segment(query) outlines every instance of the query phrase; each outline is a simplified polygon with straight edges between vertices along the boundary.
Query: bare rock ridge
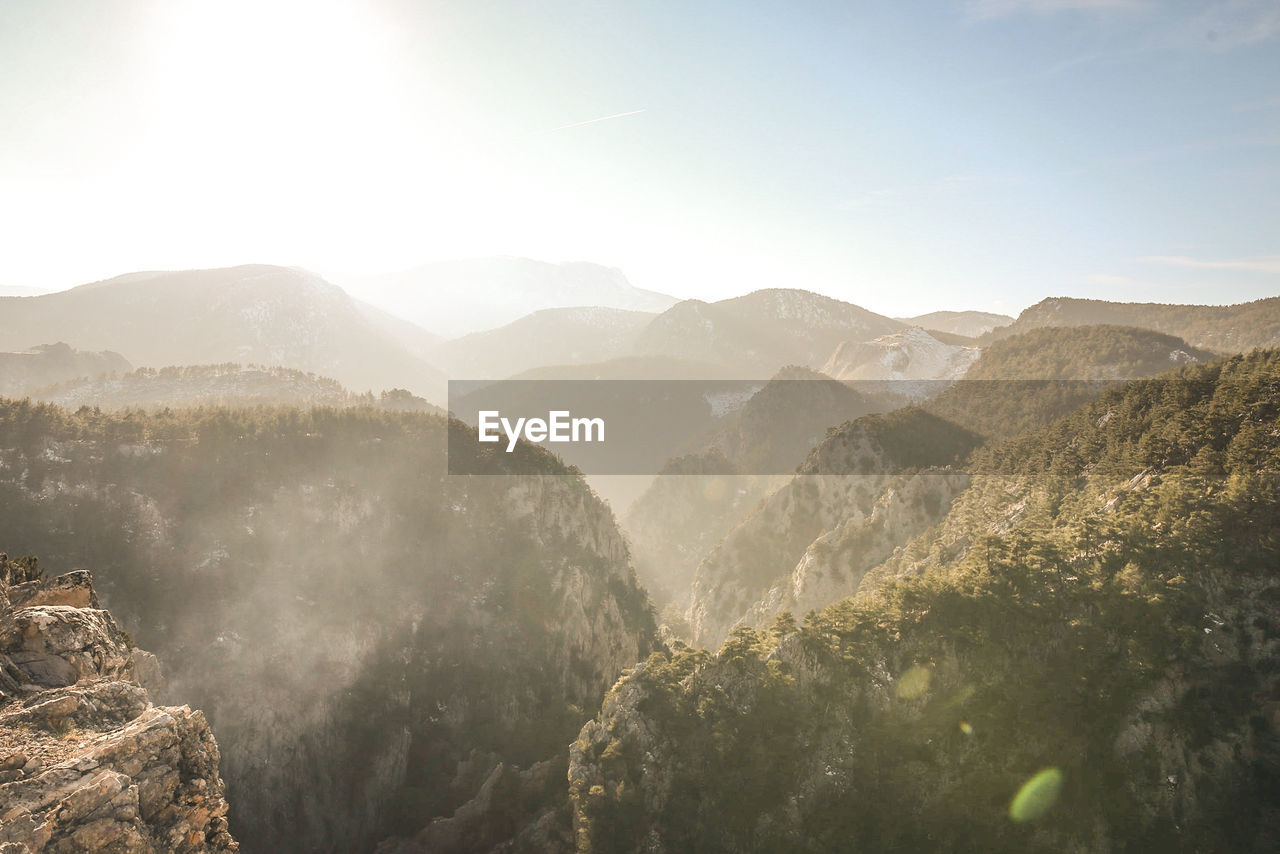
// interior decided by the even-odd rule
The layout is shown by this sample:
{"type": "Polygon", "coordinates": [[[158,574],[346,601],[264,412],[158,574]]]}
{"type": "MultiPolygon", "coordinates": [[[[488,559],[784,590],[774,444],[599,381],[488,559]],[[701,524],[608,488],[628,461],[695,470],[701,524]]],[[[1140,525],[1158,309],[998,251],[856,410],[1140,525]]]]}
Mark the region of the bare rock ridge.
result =
{"type": "Polygon", "coordinates": [[[146,688],[159,682],[159,669],[153,656],[135,647],[98,602],[89,571],[79,570],[44,581],[34,561],[12,561],[0,554],[0,853],[9,854],[47,852],[232,852],[240,848],[229,833],[218,746],[203,714],[186,706],[154,707],[146,688]]]}

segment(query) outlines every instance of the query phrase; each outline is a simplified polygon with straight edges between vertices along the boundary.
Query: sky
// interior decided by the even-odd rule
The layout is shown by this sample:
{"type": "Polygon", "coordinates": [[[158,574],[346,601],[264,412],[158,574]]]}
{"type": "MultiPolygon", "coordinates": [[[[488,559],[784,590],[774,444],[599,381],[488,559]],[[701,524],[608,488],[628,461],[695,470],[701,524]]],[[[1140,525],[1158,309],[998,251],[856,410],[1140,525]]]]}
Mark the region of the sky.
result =
{"type": "Polygon", "coordinates": [[[720,299],[763,287],[802,287],[899,317],[941,309],[1016,312],[1048,296],[1223,304],[1280,295],[1280,4],[1272,0],[944,0],[925,2],[473,0],[98,0],[0,1],[0,285],[54,290],[139,269],[182,269],[250,263],[297,264],[330,276],[398,270],[438,260],[499,255],[600,263],[620,268],[635,285],[682,297],[720,299]]]}

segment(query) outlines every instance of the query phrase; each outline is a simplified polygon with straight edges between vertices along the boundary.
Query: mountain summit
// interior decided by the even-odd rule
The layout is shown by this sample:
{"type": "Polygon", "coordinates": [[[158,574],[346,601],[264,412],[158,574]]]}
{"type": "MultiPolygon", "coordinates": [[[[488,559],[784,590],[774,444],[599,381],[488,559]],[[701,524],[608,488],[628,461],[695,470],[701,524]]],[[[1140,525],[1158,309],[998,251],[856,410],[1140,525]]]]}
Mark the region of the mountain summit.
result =
{"type": "Polygon", "coordinates": [[[848,340],[858,343],[907,328],[904,324],[849,303],[800,289],[765,289],[740,297],[709,303],[698,300],[682,301],[654,319],[637,338],[636,351],[640,354],[660,354],[727,365],[755,378],[771,376],[786,365],[802,365],[819,370],[838,345],[848,340]]]}

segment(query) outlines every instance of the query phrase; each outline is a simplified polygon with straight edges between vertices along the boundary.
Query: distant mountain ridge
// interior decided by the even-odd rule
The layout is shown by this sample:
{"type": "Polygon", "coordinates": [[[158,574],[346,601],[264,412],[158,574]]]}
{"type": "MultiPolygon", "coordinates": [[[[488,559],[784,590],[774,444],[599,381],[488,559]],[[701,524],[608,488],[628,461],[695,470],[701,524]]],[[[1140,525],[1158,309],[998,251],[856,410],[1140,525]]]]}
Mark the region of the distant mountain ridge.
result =
{"type": "Polygon", "coordinates": [[[404,271],[370,276],[334,275],[334,280],[354,294],[448,339],[501,327],[537,311],[554,308],[597,307],[658,313],[677,303],[677,298],[633,286],[619,269],[583,262],[555,264],[526,258],[494,257],[433,263],[404,271]]]}
{"type": "Polygon", "coordinates": [[[506,378],[530,369],[552,365],[578,365],[606,361],[629,352],[635,336],[656,316],[652,313],[605,307],[570,307],[539,310],[497,329],[474,333],[439,344],[431,353],[432,361],[444,368],[451,377],[470,379],[497,379],[506,378]]]}
{"type": "Polygon", "coordinates": [[[1014,318],[1006,315],[979,311],[939,311],[908,318],[898,318],[907,324],[969,337],[976,337],[999,327],[1014,323],[1014,318]]]}
{"type": "Polygon", "coordinates": [[[93,378],[105,374],[128,372],[133,368],[124,357],[112,351],[90,352],[76,350],[64,343],[38,345],[22,352],[0,352],[0,396],[20,396],[35,388],[80,378],[93,378]]]}
{"type": "Polygon", "coordinates": [[[376,396],[372,392],[352,393],[335,380],[288,368],[230,364],[215,365],[169,366],[161,369],[145,368],[130,372],[115,372],[79,378],[24,391],[25,396],[73,410],[83,406],[99,407],[105,410],[126,409],[158,410],[168,407],[219,406],[237,408],[260,406],[288,406],[300,408],[365,406],[400,411],[422,411],[442,414],[443,410],[404,390],[385,390],[376,396]]]}
{"type": "Polygon", "coordinates": [[[305,270],[264,265],[247,265],[229,268],[171,272],[138,272],[52,294],[24,298],[0,297],[0,339],[22,348],[59,340],[79,349],[116,351],[134,365],[155,367],[235,362],[282,366],[333,377],[356,392],[400,387],[437,400],[443,399],[444,375],[403,344],[407,323],[370,313],[338,287],[305,270]]]}
{"type": "Polygon", "coordinates": [[[1065,297],[1046,298],[1023,311],[1013,324],[993,331],[982,337],[985,343],[1040,327],[1056,326],[1063,327],[1105,324],[1145,328],[1181,337],[1193,346],[1213,350],[1221,353],[1244,352],[1254,348],[1280,345],[1280,297],[1272,297],[1251,302],[1224,306],[1145,303],[1125,303],[1065,297]]]}
{"type": "Polygon", "coordinates": [[[655,318],[638,336],[635,347],[640,355],[666,355],[684,359],[723,363],[751,378],[769,377],[786,365],[801,365],[819,370],[836,347],[845,340],[865,341],[907,328],[904,324],[855,305],[812,292],[795,289],[767,289],[713,303],[687,299],[655,318]]]}

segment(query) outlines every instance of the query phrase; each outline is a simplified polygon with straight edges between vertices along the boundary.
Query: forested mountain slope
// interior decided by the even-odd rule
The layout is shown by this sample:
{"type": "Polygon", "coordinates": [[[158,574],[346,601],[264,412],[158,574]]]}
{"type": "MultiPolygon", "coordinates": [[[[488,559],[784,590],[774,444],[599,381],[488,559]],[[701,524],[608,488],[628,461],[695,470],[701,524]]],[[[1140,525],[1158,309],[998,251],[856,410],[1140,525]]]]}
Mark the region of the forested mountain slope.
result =
{"type": "MultiPolygon", "coordinates": [[[[442,417],[371,409],[220,409],[70,413],[52,406],[0,400],[0,541],[15,551],[39,553],[53,570],[92,567],[104,602],[133,636],[167,662],[172,693],[205,710],[221,744],[234,833],[246,852],[357,851],[393,833],[409,835],[470,800],[499,765],[510,771],[551,759],[563,771],[564,748],[621,670],[645,655],[653,627],[644,591],[636,585],[622,538],[606,506],[551,456],[533,447],[487,459],[484,470],[513,472],[511,477],[447,476],[444,451],[447,431],[467,429],[442,417]]],[[[509,809],[502,826],[512,833],[547,811],[547,827],[565,827],[553,794],[509,809]]]]}
{"type": "Polygon", "coordinates": [[[570,771],[581,851],[1172,851],[1271,851],[1280,846],[1280,547],[1280,351],[1264,351],[1125,384],[1050,426],[976,455],[969,464],[975,483],[955,501],[945,519],[864,579],[859,594],[799,620],[784,616],[767,632],[739,629],[715,654],[676,645],[655,655],[611,691],[597,720],[585,726],[572,752],[570,771]]]}
{"type": "Polygon", "coordinates": [[[1271,347],[1280,344],[1280,296],[1227,306],[1181,305],[1150,303],[1126,303],[1062,297],[1047,298],[1024,310],[1013,324],[994,329],[983,336],[983,341],[995,340],[1041,327],[1061,327],[1106,324],[1145,328],[1181,337],[1194,346],[1224,353],[1239,353],[1258,347],[1271,347]]]}
{"type": "Polygon", "coordinates": [[[1144,329],[1105,325],[1037,328],[995,341],[986,346],[960,382],[947,389],[926,405],[929,410],[989,437],[1006,438],[1066,415],[1116,382],[1155,375],[1184,364],[1213,361],[1215,354],[1193,347],[1178,337],[1144,329]]]}

